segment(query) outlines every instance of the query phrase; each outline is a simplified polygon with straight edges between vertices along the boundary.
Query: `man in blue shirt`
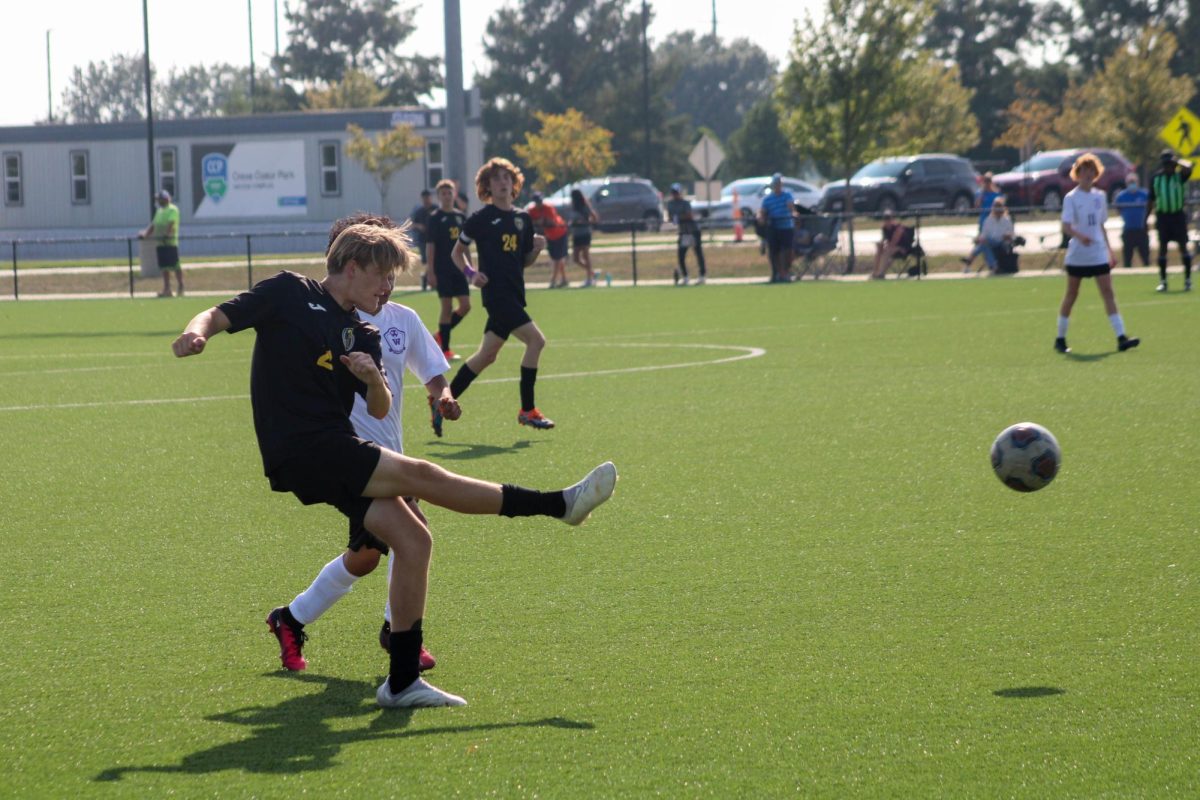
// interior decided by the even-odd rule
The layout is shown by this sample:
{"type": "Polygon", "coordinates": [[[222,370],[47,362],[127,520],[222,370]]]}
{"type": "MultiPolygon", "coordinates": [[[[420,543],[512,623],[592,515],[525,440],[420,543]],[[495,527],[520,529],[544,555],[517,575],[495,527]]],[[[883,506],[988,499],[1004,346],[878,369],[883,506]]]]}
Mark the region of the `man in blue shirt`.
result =
{"type": "Polygon", "coordinates": [[[781,173],[775,173],[772,178],[771,191],[763,200],[759,213],[760,221],[766,226],[769,255],[772,271],[770,282],[789,282],[793,250],[793,243],[795,228],[795,209],[793,196],[783,189],[781,173]]]}
{"type": "Polygon", "coordinates": [[[1149,193],[1139,186],[1137,174],[1131,172],[1127,178],[1127,187],[1115,197],[1115,204],[1121,215],[1124,223],[1122,235],[1124,268],[1132,267],[1134,251],[1139,254],[1144,266],[1149,266],[1150,251],[1147,224],[1147,208],[1149,193]]]}

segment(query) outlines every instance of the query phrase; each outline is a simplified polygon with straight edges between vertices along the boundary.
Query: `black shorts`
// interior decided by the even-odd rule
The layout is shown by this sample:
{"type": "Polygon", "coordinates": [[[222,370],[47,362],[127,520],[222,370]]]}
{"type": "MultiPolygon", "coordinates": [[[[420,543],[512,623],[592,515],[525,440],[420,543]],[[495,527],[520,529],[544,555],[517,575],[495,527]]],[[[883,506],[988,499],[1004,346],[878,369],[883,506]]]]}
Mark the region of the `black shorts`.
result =
{"type": "Polygon", "coordinates": [[[469,295],[469,284],[463,272],[455,267],[444,269],[434,267],[437,284],[436,291],[439,298],[451,298],[469,295]]]}
{"type": "Polygon", "coordinates": [[[795,231],[795,228],[770,228],[767,237],[768,247],[772,257],[781,254],[790,252],[792,249],[795,231]]]}
{"type": "Polygon", "coordinates": [[[285,461],[267,476],[274,491],[292,493],[305,505],[321,503],[332,505],[349,518],[352,526],[361,526],[372,499],[361,495],[380,460],[381,448],[376,444],[342,432],[315,436],[304,452],[285,461]]]}
{"type": "Polygon", "coordinates": [[[1160,214],[1156,216],[1156,228],[1161,246],[1166,243],[1175,242],[1182,247],[1187,247],[1188,227],[1186,215],[1182,212],[1160,214]]]}
{"type": "Polygon", "coordinates": [[[488,315],[484,331],[493,333],[503,340],[507,340],[512,331],[532,321],[525,309],[519,302],[514,299],[499,300],[494,298],[490,303],[485,305],[488,315]]]}
{"type": "Polygon", "coordinates": [[[1103,275],[1109,275],[1111,271],[1109,264],[1101,264],[1103,265],[1083,266],[1066,265],[1066,271],[1069,276],[1080,278],[1094,278],[1103,275]]]}
{"type": "Polygon", "coordinates": [[[180,270],[179,253],[178,246],[172,245],[161,245],[156,247],[156,255],[158,263],[160,269],[171,270],[180,270]]]}
{"type": "Polygon", "coordinates": [[[563,235],[557,239],[547,239],[547,250],[550,258],[555,261],[567,258],[567,236],[563,235]]]}
{"type": "MultiPolygon", "coordinates": [[[[388,546],[372,534],[361,524],[357,524],[352,520],[349,524],[349,536],[347,548],[352,551],[358,552],[364,547],[377,550],[385,554],[389,552],[388,546]]],[[[417,517],[424,525],[428,526],[428,521],[420,509],[416,498],[406,497],[405,501],[417,517]]]]}
{"type": "Polygon", "coordinates": [[[592,240],[592,236],[591,232],[586,232],[582,233],[577,233],[572,235],[572,246],[575,250],[581,247],[590,247],[592,240]]]}

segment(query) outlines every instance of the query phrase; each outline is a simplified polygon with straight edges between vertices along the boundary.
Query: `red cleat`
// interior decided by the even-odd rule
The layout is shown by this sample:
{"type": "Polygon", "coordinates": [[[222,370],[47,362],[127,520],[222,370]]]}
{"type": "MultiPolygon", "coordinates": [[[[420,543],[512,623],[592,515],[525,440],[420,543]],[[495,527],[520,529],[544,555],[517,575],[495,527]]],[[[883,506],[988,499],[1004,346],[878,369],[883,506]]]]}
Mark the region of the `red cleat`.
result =
{"type": "Polygon", "coordinates": [[[527,425],[539,429],[551,429],[555,427],[555,423],[551,420],[547,418],[536,408],[526,411],[523,410],[519,412],[517,420],[520,425],[527,425]]]}
{"type": "Polygon", "coordinates": [[[295,627],[288,624],[282,617],[283,607],[272,610],[266,620],[269,628],[280,644],[280,656],[283,667],[290,671],[301,671],[307,668],[307,663],[302,654],[302,649],[307,637],[301,626],[295,627]]]}
{"type": "MultiPolygon", "coordinates": [[[[419,671],[422,672],[433,669],[436,665],[436,660],[428,650],[422,645],[419,655],[419,671]]],[[[389,651],[390,624],[385,620],[380,630],[379,639],[380,645],[385,651],[389,651]]]]}

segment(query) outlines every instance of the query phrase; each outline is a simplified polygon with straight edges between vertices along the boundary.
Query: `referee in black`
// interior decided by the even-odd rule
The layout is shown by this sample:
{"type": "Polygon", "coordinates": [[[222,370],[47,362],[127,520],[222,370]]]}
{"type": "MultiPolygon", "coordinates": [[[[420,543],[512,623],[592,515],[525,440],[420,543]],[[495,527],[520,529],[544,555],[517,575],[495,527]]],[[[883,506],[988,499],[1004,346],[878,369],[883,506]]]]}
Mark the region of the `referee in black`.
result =
{"type": "Polygon", "coordinates": [[[1177,159],[1173,151],[1167,149],[1160,154],[1161,167],[1151,178],[1148,213],[1154,213],[1160,248],[1158,258],[1160,281],[1156,291],[1163,292],[1168,290],[1167,275],[1167,253],[1169,244],[1174,241],[1180,250],[1184,266],[1184,291],[1190,291],[1192,262],[1188,247],[1188,228],[1186,214],[1186,185],[1192,174],[1193,166],[1189,161],[1177,159]]]}

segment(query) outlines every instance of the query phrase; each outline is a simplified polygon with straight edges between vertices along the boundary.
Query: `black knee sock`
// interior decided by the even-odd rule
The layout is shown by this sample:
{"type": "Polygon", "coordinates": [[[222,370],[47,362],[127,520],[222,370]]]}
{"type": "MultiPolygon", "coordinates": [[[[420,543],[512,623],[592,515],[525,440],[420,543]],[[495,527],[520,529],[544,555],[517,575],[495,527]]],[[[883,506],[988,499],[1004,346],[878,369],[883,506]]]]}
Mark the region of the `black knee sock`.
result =
{"type": "Polygon", "coordinates": [[[499,515],[510,517],[541,515],[560,518],[566,514],[565,498],[562,491],[542,492],[510,484],[502,484],[502,505],[499,515]]]}
{"type": "Polygon", "coordinates": [[[457,326],[462,320],[464,317],[457,312],[452,312],[451,316],[450,327],[452,328],[457,326]]]}
{"type": "Polygon", "coordinates": [[[1186,243],[1182,249],[1182,256],[1184,267],[1185,280],[1190,280],[1192,269],[1192,259],[1190,254],[1187,250],[1186,243]]]}
{"type": "Polygon", "coordinates": [[[1159,269],[1160,280],[1164,282],[1167,280],[1167,260],[1164,256],[1160,257],[1158,265],[1159,269]]]}
{"type": "Polygon", "coordinates": [[[464,393],[471,383],[477,376],[469,367],[468,365],[464,363],[452,381],[450,387],[452,395],[456,398],[460,397],[464,393]]]}
{"type": "Polygon", "coordinates": [[[538,369],[521,366],[520,385],[521,411],[529,411],[536,407],[534,398],[535,396],[534,388],[538,369]]]}
{"type": "Polygon", "coordinates": [[[417,620],[409,631],[393,632],[389,635],[389,644],[390,666],[388,679],[390,688],[393,693],[399,692],[413,683],[419,676],[419,655],[423,640],[421,620],[417,620]]]}
{"type": "Polygon", "coordinates": [[[304,626],[295,618],[290,610],[290,606],[285,606],[280,615],[285,622],[292,628],[303,628],[304,626]]]}
{"type": "Polygon", "coordinates": [[[451,331],[454,323],[446,324],[439,323],[438,327],[441,346],[444,351],[450,351],[450,345],[451,331]]]}

